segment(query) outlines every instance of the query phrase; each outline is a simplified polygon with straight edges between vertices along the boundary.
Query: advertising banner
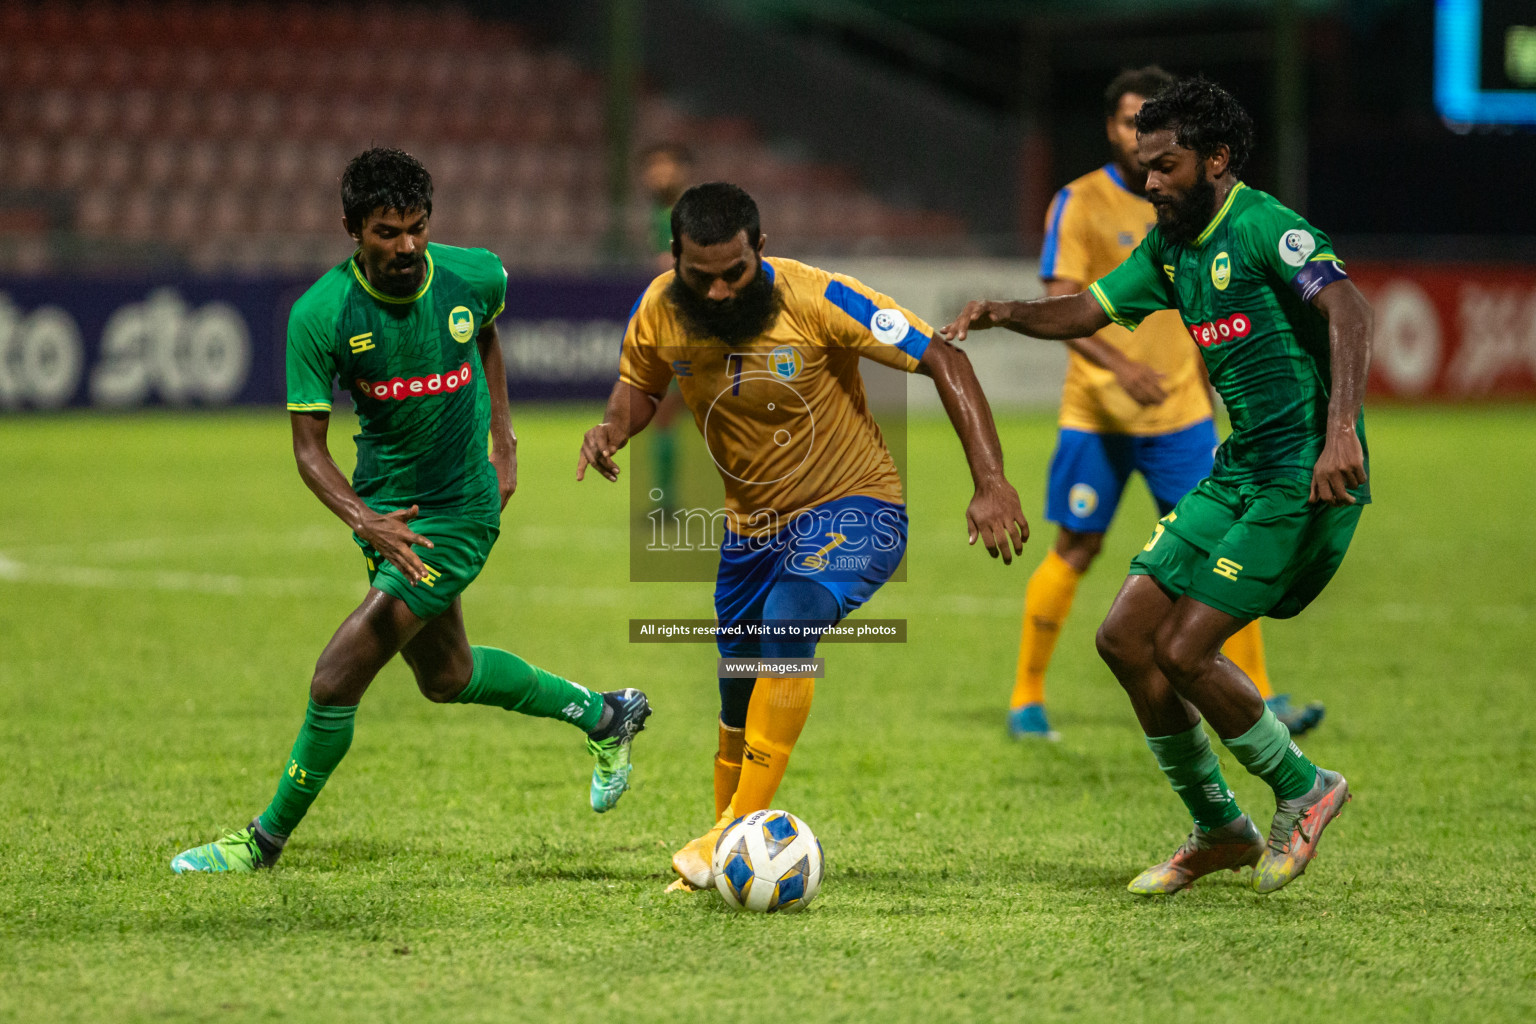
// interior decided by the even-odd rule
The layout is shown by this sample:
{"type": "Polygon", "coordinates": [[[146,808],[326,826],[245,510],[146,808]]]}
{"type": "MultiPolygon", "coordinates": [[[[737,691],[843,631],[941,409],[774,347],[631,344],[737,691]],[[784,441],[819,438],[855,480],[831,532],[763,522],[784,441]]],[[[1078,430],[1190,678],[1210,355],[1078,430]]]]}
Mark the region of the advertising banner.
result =
{"type": "MultiPolygon", "coordinates": [[[[0,279],[0,412],[44,411],[75,407],[121,410],[149,407],[283,406],[285,399],[285,337],[289,309],[312,281],[277,278],[213,278],[137,279],[46,277],[0,279]]],[[[630,309],[648,281],[641,277],[614,276],[603,278],[514,278],[509,281],[507,308],[498,323],[513,399],[606,398],[617,373],[620,342],[630,309]]]]}
{"type": "MultiPolygon", "coordinates": [[[[161,407],[282,406],[285,397],[284,340],[289,309],[311,282],[289,278],[0,278],[0,412],[161,407]]],[[[1377,330],[1370,395],[1414,400],[1536,397],[1536,268],[1469,264],[1352,264],[1348,271],[1374,306],[1377,330]]],[[[620,341],[631,307],[648,282],[644,276],[611,275],[600,277],[515,277],[509,281],[507,310],[497,322],[514,400],[603,399],[616,376],[620,341]]],[[[1026,261],[905,267],[898,261],[871,261],[871,265],[844,267],[940,324],[951,317],[966,296],[1031,297],[1039,290],[1026,261]]],[[[1065,361],[1063,346],[990,331],[965,345],[994,403],[1000,407],[1045,405],[1057,400],[1065,361]]],[[[910,382],[914,410],[938,407],[926,380],[910,382]]]]}
{"type": "Polygon", "coordinates": [[[1375,316],[1375,344],[1369,395],[1421,400],[1536,397],[1536,268],[1486,265],[1350,264],[1347,271],[1373,305],[1375,316]]]}

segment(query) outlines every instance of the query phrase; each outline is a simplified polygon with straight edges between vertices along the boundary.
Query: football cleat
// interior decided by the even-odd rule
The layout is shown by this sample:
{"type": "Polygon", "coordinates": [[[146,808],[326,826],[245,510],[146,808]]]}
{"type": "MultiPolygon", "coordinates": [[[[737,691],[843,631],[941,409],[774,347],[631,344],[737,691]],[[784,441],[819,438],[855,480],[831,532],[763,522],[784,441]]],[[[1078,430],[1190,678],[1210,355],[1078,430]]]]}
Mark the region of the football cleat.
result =
{"type": "Polygon", "coordinates": [[[1344,805],[1352,799],[1346,779],[1340,774],[1319,768],[1317,780],[1307,794],[1293,800],[1279,801],[1270,831],[1267,847],[1253,875],[1253,888],[1261,894],[1276,891],[1302,875],[1316,854],[1317,845],[1326,826],[1343,811],[1344,805]]]}
{"type": "Polygon", "coordinates": [[[1289,694],[1279,694],[1265,700],[1266,705],[1288,729],[1293,737],[1301,736],[1318,726],[1326,714],[1326,707],[1320,702],[1310,702],[1300,708],[1292,708],[1289,694]]]}
{"type": "Polygon", "coordinates": [[[272,866],[281,854],[281,847],[269,848],[257,836],[255,820],[243,829],[230,832],[217,841],[184,851],[171,860],[170,866],[174,873],[204,872],[209,873],[232,872],[251,872],[272,866]]]}
{"type": "Polygon", "coordinates": [[[1147,869],[1128,884],[1129,891],[1139,895],[1169,894],[1188,888],[1195,879],[1222,869],[1237,871],[1242,867],[1257,865],[1265,849],[1264,839],[1249,817],[1244,814],[1228,824],[1207,832],[1196,825],[1188,838],[1169,860],[1147,869]]]}
{"type": "Polygon", "coordinates": [[[638,689],[627,689],[602,693],[603,699],[614,710],[609,724],[588,736],[587,749],[595,758],[589,796],[592,809],[598,813],[603,813],[613,808],[629,786],[629,778],[632,771],[631,748],[634,737],[645,728],[645,720],[653,713],[646,695],[638,689]]]}
{"type": "Polygon", "coordinates": [[[714,878],[712,862],[715,849],[722,834],[738,817],[728,805],[715,825],[703,835],[691,841],[673,855],[672,860],[673,870],[689,885],[696,889],[708,888],[713,884],[714,878]]]}
{"type": "Polygon", "coordinates": [[[1032,703],[1016,708],[1011,708],[1008,714],[1008,728],[1009,736],[1014,739],[1025,739],[1034,738],[1052,741],[1060,740],[1059,733],[1051,729],[1042,703],[1032,703]]]}

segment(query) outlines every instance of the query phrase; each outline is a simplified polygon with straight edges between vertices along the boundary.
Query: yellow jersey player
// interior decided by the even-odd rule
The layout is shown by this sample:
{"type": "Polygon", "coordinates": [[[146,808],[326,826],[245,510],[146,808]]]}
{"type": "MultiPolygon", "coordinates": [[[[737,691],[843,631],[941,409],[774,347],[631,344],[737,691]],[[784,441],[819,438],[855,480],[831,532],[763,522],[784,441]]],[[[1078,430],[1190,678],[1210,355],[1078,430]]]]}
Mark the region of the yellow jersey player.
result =
{"type": "MultiPolygon", "coordinates": [[[[1217,442],[1208,383],[1196,347],[1175,310],[1151,314],[1134,334],[1113,322],[1091,337],[1067,342],[1071,351],[1060,411],[1058,444],[1048,474],[1046,518],[1060,526],[1055,543],[1031,577],[1026,592],[1020,648],[1008,722],[1013,737],[1055,739],[1044,706],[1045,673],[1080,580],[1098,554],[1131,472],[1141,471],[1162,516],[1210,472],[1217,442]]],[[[1145,101],[1172,84],[1173,76],[1155,66],[1121,72],[1105,91],[1106,130],[1113,160],[1060,189],[1049,209],[1039,272],[1050,295],[1074,295],[1122,263],[1156,223],[1155,209],[1144,195],[1146,172],[1138,160],[1135,116],[1145,101]]],[[[1269,706],[1296,736],[1314,728],[1324,715],[1321,703],[1291,709],[1288,695],[1274,695],[1268,678],[1258,619],[1229,639],[1223,650],[1254,682],[1269,706]]]]}
{"type": "Polygon", "coordinates": [[[754,200],[735,185],[716,182],[690,188],[672,209],[673,269],[657,277],[636,305],[623,341],[620,371],[602,422],[586,433],[578,462],[578,480],[591,465],[611,481],[619,476],[612,456],[647,424],[674,378],[725,484],[725,525],[715,592],[721,658],[782,659],[777,675],[720,679],[721,706],[715,772],[715,827],[677,851],[672,862],[684,885],[701,888],[712,882],[711,855],[720,830],[734,818],[770,806],[809,711],[814,689],[814,654],[820,634],[867,601],[897,568],[905,551],[907,524],[901,478],[869,407],[860,372],[860,358],[931,377],[964,449],[976,489],[966,512],[970,538],[1009,563],[1029,534],[1017,493],[1004,476],[1001,449],[986,400],[966,357],[909,310],[850,278],[787,259],[762,257],[765,240],[754,200]]]}

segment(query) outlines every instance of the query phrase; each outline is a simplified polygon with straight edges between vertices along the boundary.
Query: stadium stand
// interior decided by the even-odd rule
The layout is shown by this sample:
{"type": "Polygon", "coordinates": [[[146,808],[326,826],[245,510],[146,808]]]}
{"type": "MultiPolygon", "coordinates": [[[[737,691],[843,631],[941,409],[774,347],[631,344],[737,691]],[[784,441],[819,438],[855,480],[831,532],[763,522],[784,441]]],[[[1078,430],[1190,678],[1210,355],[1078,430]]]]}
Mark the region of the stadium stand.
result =
{"type": "MultiPolygon", "coordinates": [[[[10,259],[46,263],[62,246],[37,240],[67,238],[74,251],[144,254],[202,271],[309,271],[345,256],[334,184],[349,155],[371,144],[397,145],[417,153],[435,175],[440,203],[436,237],[495,248],[511,267],[573,270],[599,264],[610,221],[604,178],[602,82],[565,53],[535,47],[515,26],[457,11],[401,6],[0,4],[0,211],[19,211],[10,230],[28,236],[10,259]]],[[[868,193],[843,169],[779,157],[745,120],[690,117],[661,95],[640,98],[634,136],[639,144],[666,138],[692,147],[701,177],[734,179],[760,198],[779,252],[884,252],[915,244],[955,251],[963,246],[964,226],[955,216],[891,206],[868,193]]]]}

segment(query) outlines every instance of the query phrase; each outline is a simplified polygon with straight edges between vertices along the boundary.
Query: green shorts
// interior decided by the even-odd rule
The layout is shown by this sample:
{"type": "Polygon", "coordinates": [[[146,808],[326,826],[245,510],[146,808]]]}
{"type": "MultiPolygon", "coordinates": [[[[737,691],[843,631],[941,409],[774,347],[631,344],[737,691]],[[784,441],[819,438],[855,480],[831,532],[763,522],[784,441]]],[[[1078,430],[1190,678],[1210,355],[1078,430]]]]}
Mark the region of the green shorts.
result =
{"type": "Polygon", "coordinates": [[[433,541],[433,548],[413,544],[413,549],[426,567],[426,577],[414,586],[400,569],[383,557],[371,544],[354,534],[353,540],[364,552],[370,585],[403,601],[417,617],[426,620],[441,614],[480,573],[499,534],[499,528],[472,520],[446,517],[418,517],[408,524],[414,532],[433,541]]]}
{"type": "Polygon", "coordinates": [[[1149,575],[1173,595],[1186,596],[1243,619],[1294,617],[1321,593],[1342,562],[1364,505],[1337,507],[1309,504],[1310,482],[1281,479],[1239,486],[1217,483],[1207,477],[1158,523],[1150,540],[1130,564],[1130,575],[1149,575]]]}

